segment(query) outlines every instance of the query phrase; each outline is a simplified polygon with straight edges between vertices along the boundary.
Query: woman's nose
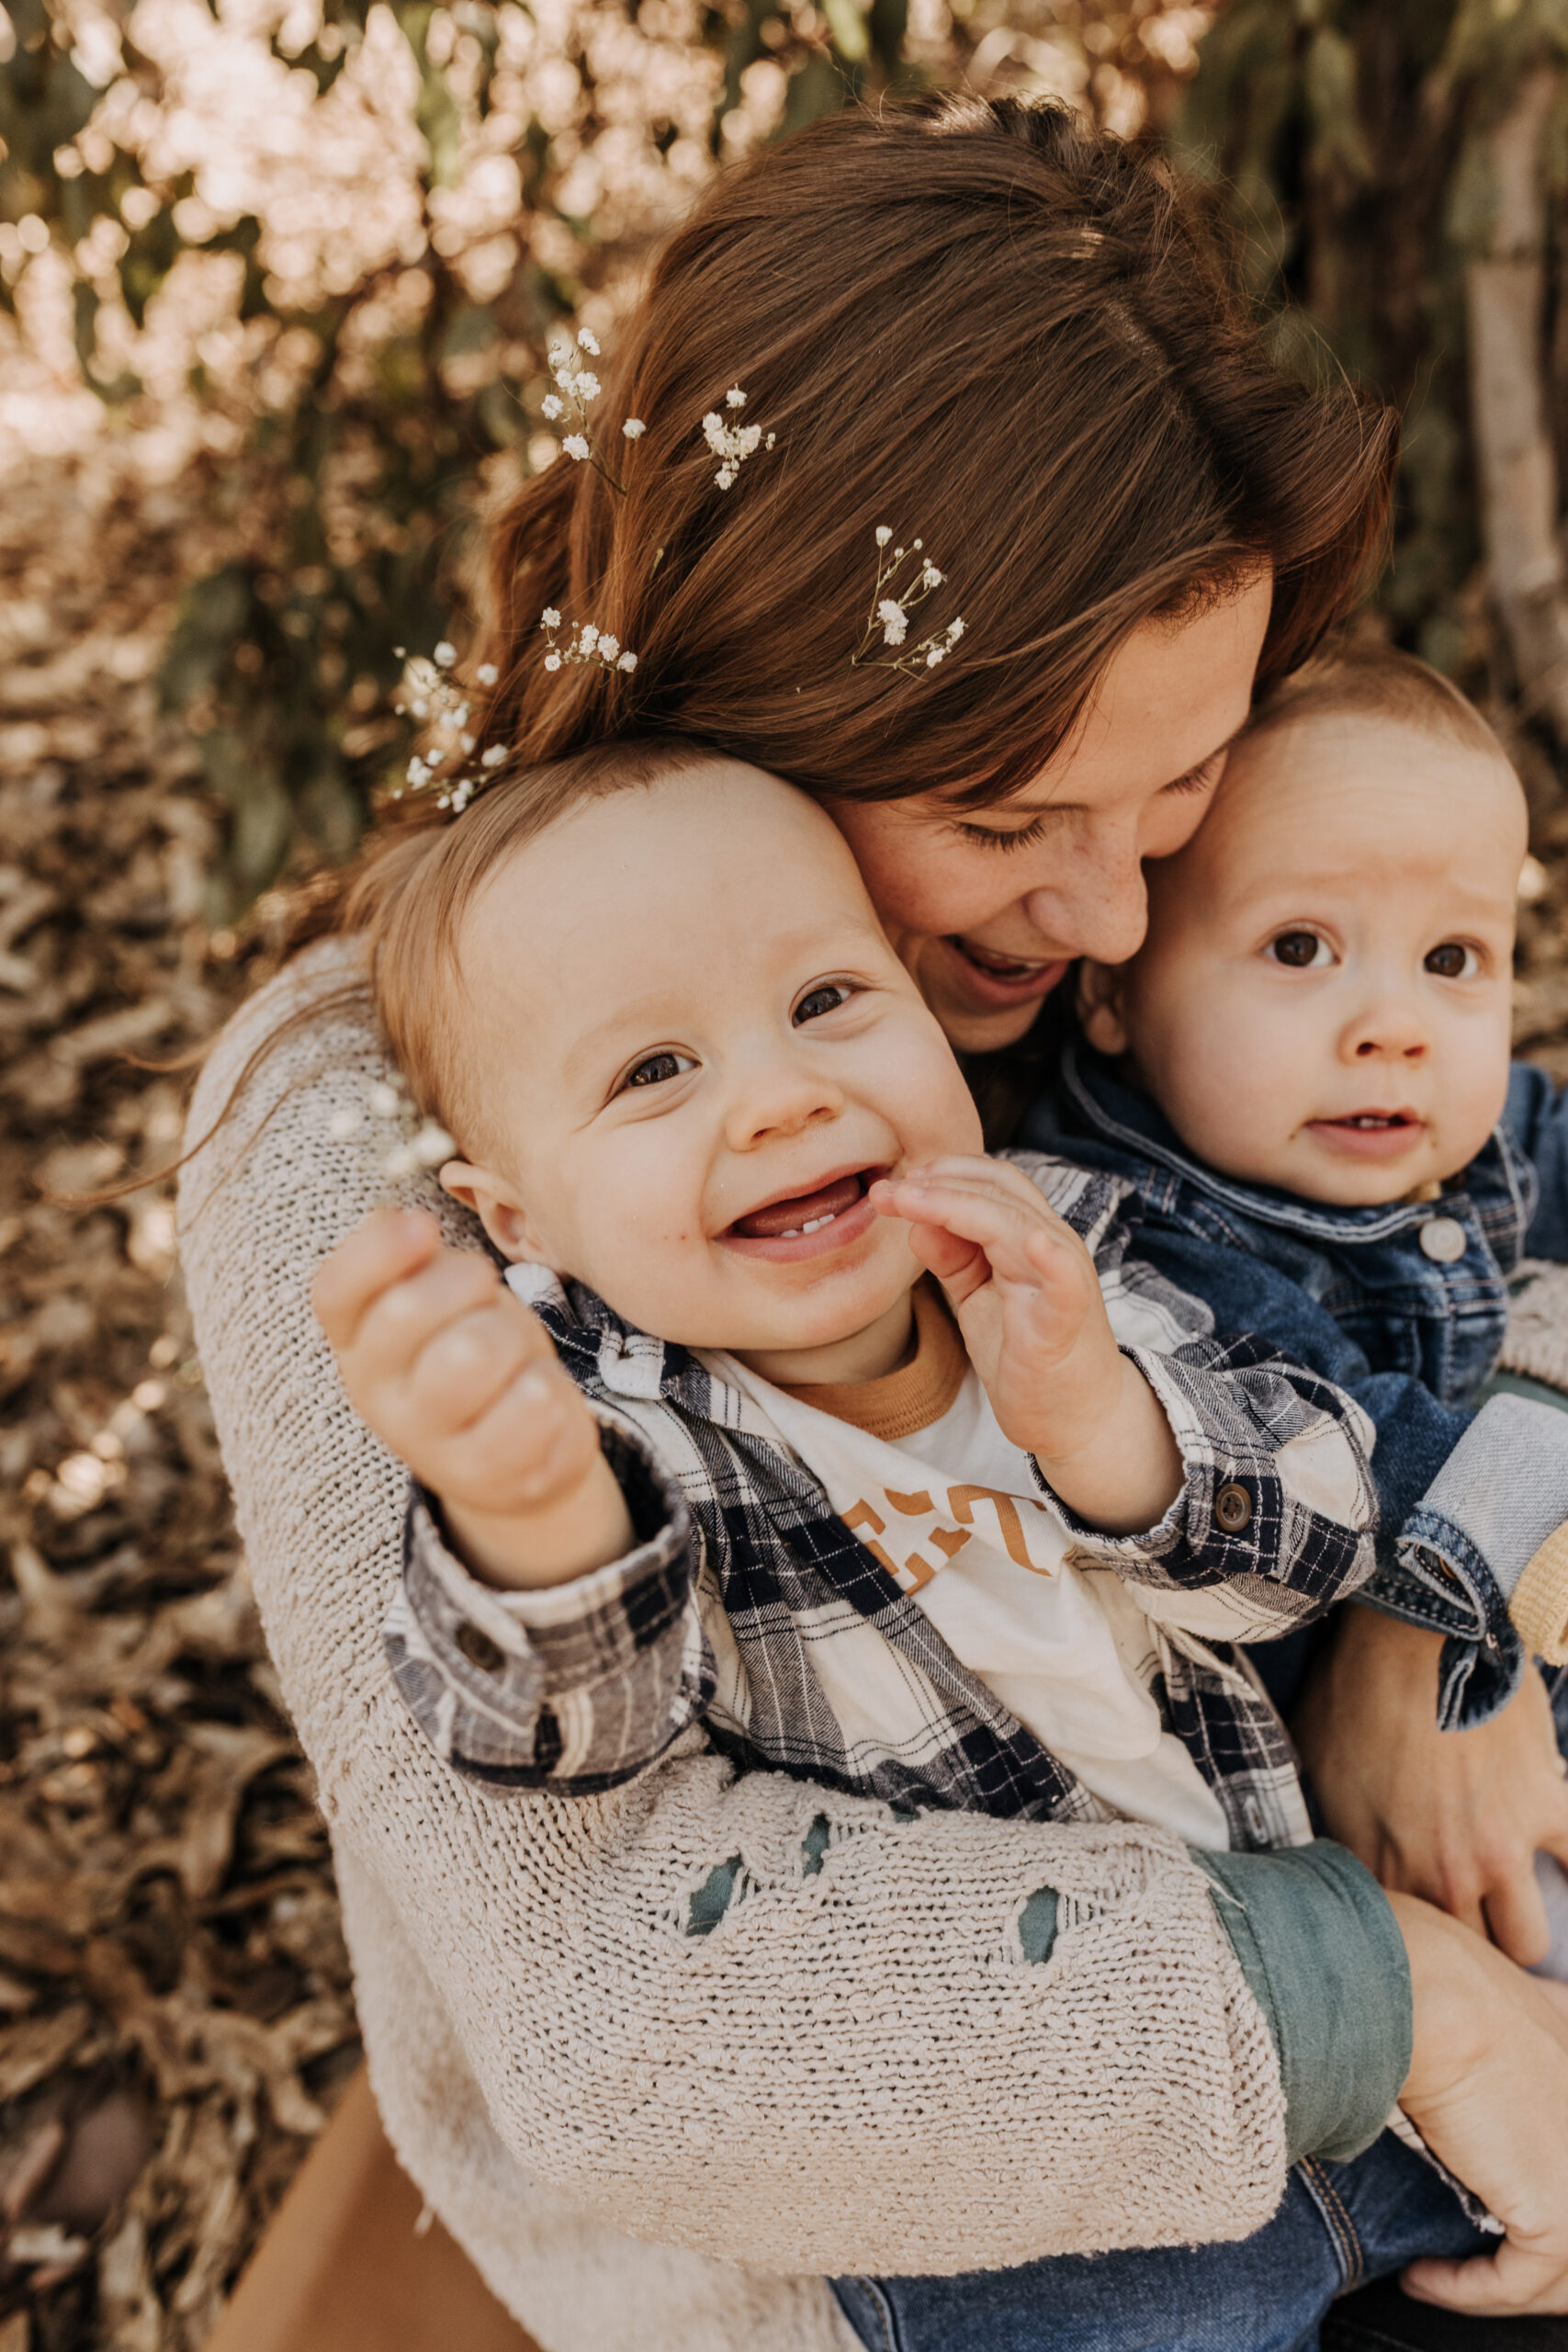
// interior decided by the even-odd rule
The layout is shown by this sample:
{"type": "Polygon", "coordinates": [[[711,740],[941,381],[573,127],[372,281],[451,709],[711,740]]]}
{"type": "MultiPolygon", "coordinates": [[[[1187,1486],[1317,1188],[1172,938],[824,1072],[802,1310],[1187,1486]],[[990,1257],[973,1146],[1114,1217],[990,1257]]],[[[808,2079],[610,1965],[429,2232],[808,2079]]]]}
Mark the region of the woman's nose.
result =
{"type": "Polygon", "coordinates": [[[732,1150],[745,1153],[769,1139],[794,1135],[815,1124],[839,1116],[844,1106],[842,1092],[802,1058],[783,1055],[750,1069],[735,1090],[726,1118],[726,1140],[732,1150]]]}
{"type": "Polygon", "coordinates": [[[1125,841],[1102,844],[1095,856],[1082,859],[1055,876],[1050,886],[1029,893],[1021,902],[1032,927],[1070,953],[1110,965],[1124,962],[1141,947],[1147,926],[1147,893],[1135,838],[1129,833],[1125,841]]]}

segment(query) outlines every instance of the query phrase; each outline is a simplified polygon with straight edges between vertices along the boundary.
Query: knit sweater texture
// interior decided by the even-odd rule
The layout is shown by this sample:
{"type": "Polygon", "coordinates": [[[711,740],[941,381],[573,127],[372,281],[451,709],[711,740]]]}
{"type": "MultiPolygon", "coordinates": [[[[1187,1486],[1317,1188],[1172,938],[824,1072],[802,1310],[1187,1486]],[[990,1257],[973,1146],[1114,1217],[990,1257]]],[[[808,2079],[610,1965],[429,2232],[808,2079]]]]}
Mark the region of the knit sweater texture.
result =
{"type": "Polygon", "coordinates": [[[328,1001],[358,968],[343,944],[321,945],[253,1000],[220,1039],[197,1087],[189,1135],[208,1136],[255,1049],[295,1011],[309,1016],[269,1052],[181,1179],[182,1251],[199,1345],[268,1642],[329,1822],[373,2086],[399,2158],[504,2303],[553,2352],[845,2352],[853,2343],[823,2274],[972,2271],[1061,2253],[1244,2237],[1269,2218],[1285,2186],[1285,2109],[1275,2045],[1197,1867],[1175,1838],[1134,1824],[1063,1826],[932,1812],[916,1817],[764,1771],[739,1776],[693,1731],[652,1771],[603,1797],[497,1796],[451,1772],[421,1734],[392,1685],[380,1634],[400,1566],[405,1474],[350,1408],[308,1301],[318,1263],[378,1203],[438,1204],[449,1238],[480,1249],[479,1229],[427,1182],[383,1175],[389,1134],[363,1114],[384,1062],[367,1009],[328,1001]],[[745,1890],[709,1934],[691,1933],[691,1895],[733,1860],[745,1890]],[[1043,1886],[1057,1892],[1057,1933],[1043,1964],[1027,1958],[1019,1917],[1043,1886]]]}

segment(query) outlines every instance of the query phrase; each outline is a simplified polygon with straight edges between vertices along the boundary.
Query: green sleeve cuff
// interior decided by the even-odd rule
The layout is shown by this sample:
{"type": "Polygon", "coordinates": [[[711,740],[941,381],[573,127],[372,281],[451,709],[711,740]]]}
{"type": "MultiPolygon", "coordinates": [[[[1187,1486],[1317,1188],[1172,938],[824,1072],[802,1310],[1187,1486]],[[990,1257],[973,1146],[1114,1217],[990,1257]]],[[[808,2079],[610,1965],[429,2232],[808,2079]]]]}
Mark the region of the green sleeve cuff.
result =
{"type": "Polygon", "coordinates": [[[1189,1849],[1213,1883],[1215,1909],[1275,2041],[1287,2109],[1287,2153],[1291,2164],[1308,2154],[1345,2162],[1369,2146],[1387,2123],[1408,2070],[1413,2033],[1411,1984],[1404,1941],[1393,1912],[1375,1880],[1347,1849],[1325,1839],[1267,1855],[1189,1849]]]}

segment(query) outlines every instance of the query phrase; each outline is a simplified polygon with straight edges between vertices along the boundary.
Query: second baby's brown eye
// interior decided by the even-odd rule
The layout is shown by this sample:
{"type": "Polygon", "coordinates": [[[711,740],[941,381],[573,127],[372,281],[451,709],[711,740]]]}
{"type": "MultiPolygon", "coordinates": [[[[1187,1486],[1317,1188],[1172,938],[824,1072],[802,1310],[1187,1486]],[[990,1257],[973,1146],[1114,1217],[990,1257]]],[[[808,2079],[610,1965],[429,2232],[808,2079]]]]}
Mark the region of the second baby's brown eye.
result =
{"type": "Polygon", "coordinates": [[[1428,953],[1424,960],[1426,969],[1436,976],[1452,979],[1468,977],[1474,964],[1473,951],[1460,942],[1448,942],[1440,944],[1428,953]]]}
{"type": "Polygon", "coordinates": [[[1325,944],[1315,933],[1303,930],[1287,932],[1272,941],[1269,951],[1273,959],[1291,968],[1305,968],[1326,957],[1324,954],[1325,944]]]}
{"type": "Polygon", "coordinates": [[[793,1020],[795,1026],[822,1017],[848,1001],[852,991],[841,983],[825,983],[810,989],[795,1009],[793,1020]]]}

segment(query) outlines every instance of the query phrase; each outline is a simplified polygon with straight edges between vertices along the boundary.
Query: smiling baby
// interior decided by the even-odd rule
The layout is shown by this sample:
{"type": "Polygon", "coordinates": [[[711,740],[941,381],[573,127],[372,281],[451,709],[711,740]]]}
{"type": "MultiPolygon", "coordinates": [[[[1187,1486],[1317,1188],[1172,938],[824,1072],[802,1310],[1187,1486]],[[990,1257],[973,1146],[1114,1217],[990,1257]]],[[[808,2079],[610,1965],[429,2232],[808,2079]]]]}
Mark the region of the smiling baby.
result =
{"type": "Polygon", "coordinates": [[[886,942],[840,831],[811,799],[776,779],[689,745],[615,744],[495,783],[450,826],[392,842],[360,889],[372,984],[389,1046],[422,1105],[458,1139],[441,1182],[476,1213],[507,1269],[441,1243],[430,1216],[384,1213],[349,1238],[319,1273],[314,1295],[355,1405],[413,1475],[404,1577],[387,1637],[402,1695],[453,1766],[491,1784],[588,1794],[634,1776],[694,1724],[734,1758],[892,1799],[1037,1818],[1145,1818],[1210,1849],[1298,1843],[1311,1834],[1283,1730],[1232,1645],[1283,1634],[1357,1585],[1371,1566],[1371,1496],[1359,1411],[1265,1340],[1217,1339],[1209,1312],[1127,1253],[1122,1183],[1036,1155],[983,1158],[976,1111],[944,1036],[886,942]]]}

